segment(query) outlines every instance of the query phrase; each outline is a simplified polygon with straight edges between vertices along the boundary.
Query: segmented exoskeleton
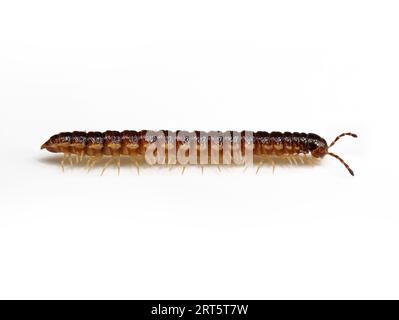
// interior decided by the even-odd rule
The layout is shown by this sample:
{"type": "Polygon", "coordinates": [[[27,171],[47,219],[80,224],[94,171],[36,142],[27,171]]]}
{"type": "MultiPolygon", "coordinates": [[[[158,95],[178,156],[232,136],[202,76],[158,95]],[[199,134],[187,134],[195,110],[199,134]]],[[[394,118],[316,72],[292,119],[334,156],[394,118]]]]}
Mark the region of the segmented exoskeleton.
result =
{"type": "Polygon", "coordinates": [[[321,158],[327,155],[333,156],[343,164],[352,176],[354,171],[340,157],[329,150],[340,138],[347,135],[357,137],[354,133],[344,133],[340,135],[328,146],[326,140],[313,133],[283,132],[245,131],[240,132],[234,131],[228,131],[224,132],[216,131],[209,132],[197,131],[190,132],[186,131],[150,131],[146,130],[138,131],[124,130],[126,131],[85,132],[79,131],[58,133],[52,137],[40,147],[51,152],[63,153],[62,167],[64,167],[64,161],[74,155],[81,160],[86,156],[90,157],[87,164],[91,167],[104,156],[109,156],[110,158],[105,165],[103,171],[114,160],[120,169],[120,156],[129,156],[138,166],[138,159],[146,158],[146,154],[156,155],[159,164],[179,164],[179,160],[171,163],[172,158],[176,161],[176,155],[182,154],[187,155],[191,149],[191,161],[184,164],[213,164],[212,155],[218,156],[219,162],[224,164],[229,163],[227,157],[233,157],[237,152],[244,156],[248,156],[264,158],[271,157],[285,157],[291,162],[291,157],[310,154],[314,158],[321,158]],[[163,157],[160,163],[159,159],[161,153],[163,157]],[[203,158],[200,154],[205,155],[205,163],[203,158]]]}

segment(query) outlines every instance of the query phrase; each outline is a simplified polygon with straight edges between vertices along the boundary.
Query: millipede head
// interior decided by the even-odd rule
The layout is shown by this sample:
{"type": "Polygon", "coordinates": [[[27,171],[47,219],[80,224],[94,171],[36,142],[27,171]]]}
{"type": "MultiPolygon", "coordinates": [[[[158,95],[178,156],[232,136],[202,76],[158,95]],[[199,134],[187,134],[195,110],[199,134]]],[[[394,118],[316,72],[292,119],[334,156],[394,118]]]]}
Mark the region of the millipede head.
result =
{"type": "Polygon", "coordinates": [[[50,152],[62,152],[62,148],[65,148],[69,146],[71,142],[71,134],[67,132],[65,132],[54,135],[41,146],[41,149],[46,149],[50,152]]]}
{"type": "Polygon", "coordinates": [[[327,143],[324,139],[317,135],[312,133],[311,133],[307,135],[307,147],[309,151],[312,155],[313,157],[320,158],[324,156],[328,151],[328,147],[327,143]]]}

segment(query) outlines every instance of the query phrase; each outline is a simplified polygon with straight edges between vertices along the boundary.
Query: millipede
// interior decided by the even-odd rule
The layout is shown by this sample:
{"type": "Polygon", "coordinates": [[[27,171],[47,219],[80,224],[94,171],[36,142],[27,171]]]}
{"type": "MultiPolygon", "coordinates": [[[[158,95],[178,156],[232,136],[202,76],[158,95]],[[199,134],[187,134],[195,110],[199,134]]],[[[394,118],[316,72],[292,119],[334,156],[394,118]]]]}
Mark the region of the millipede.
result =
{"type": "Polygon", "coordinates": [[[344,160],[336,154],[329,151],[339,139],[345,136],[350,136],[357,138],[356,134],[348,132],[340,134],[329,144],[321,137],[315,133],[248,131],[209,131],[173,131],[161,130],[157,131],[143,130],[139,131],[127,130],[121,132],[108,130],[104,132],[87,132],[82,131],[62,132],[52,136],[40,147],[54,153],[63,153],[61,164],[63,171],[66,160],[73,164],[72,156],[76,157],[77,163],[87,158],[88,171],[101,159],[105,157],[109,158],[104,165],[102,172],[114,161],[117,166],[119,175],[121,159],[121,155],[129,157],[139,170],[140,163],[144,160],[150,164],[183,165],[183,170],[187,164],[200,164],[201,166],[209,164],[248,164],[256,159],[260,166],[266,161],[271,161],[274,171],[275,159],[286,159],[292,164],[301,161],[319,159],[327,155],[331,156],[339,160],[353,177],[354,172],[344,160]]]}

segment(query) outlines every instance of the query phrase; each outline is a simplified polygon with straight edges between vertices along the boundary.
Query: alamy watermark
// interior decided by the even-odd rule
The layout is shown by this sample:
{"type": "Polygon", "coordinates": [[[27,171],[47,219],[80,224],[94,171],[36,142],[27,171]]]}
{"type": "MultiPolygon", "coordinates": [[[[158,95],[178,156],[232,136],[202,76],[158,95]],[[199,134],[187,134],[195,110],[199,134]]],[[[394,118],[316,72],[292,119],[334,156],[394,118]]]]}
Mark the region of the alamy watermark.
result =
{"type": "Polygon", "coordinates": [[[249,131],[239,132],[232,131],[220,132],[216,131],[210,132],[198,132],[178,131],[177,133],[172,131],[147,131],[145,137],[146,150],[144,157],[148,165],[189,165],[221,164],[228,165],[253,165],[253,132],[249,131]]]}

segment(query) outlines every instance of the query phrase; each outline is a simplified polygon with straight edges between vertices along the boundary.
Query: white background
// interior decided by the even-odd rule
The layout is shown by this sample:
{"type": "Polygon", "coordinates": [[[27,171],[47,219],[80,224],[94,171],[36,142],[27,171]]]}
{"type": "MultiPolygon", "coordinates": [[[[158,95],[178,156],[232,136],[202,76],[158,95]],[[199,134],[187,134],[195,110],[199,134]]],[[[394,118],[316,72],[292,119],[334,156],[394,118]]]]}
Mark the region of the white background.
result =
{"type": "Polygon", "coordinates": [[[399,298],[399,222],[397,198],[398,165],[397,120],[399,74],[398,1],[144,1],[81,1],[3,1],[0,6],[0,171],[0,298],[7,298],[324,298],[399,298]],[[344,138],[333,149],[353,167],[356,175],[352,178],[338,161],[326,157],[319,166],[294,167],[280,165],[273,176],[270,166],[264,166],[257,176],[254,169],[207,169],[203,176],[198,168],[190,168],[182,176],[179,169],[144,169],[139,177],[132,165],[124,165],[119,178],[113,166],[100,178],[100,167],[87,174],[83,167],[60,169],[57,156],[38,149],[50,135],[61,131],[106,129],[267,130],[316,132],[330,141],[341,132],[354,131],[360,139],[344,138]]]}

